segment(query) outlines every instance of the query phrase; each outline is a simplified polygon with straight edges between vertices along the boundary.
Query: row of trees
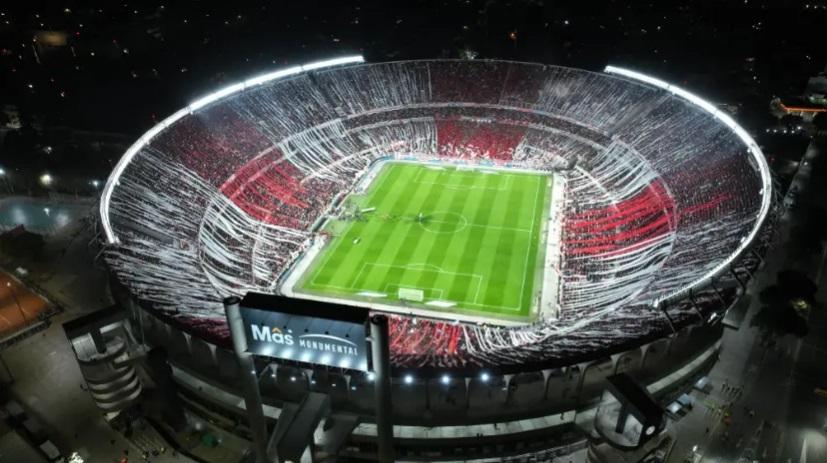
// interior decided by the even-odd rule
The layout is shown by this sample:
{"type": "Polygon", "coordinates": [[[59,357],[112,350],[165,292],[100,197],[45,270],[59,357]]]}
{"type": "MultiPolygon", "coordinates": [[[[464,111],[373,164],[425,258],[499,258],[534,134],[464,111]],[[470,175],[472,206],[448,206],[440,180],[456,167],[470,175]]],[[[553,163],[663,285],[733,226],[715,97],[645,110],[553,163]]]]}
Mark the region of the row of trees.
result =
{"type": "MultiPolygon", "coordinates": [[[[811,310],[821,308],[815,297],[818,290],[817,282],[812,281],[806,274],[795,270],[785,270],[778,273],[776,283],[764,289],[759,296],[762,307],[752,320],[751,325],[760,328],[766,342],[772,342],[777,338],[790,334],[799,337],[807,336],[809,329],[807,321],[811,310]]],[[[827,196],[827,164],[822,155],[812,160],[810,180],[801,193],[802,199],[801,203],[797,204],[788,241],[783,244],[788,252],[788,260],[797,263],[797,268],[817,268],[821,266],[824,253],[824,244],[827,240],[827,210],[813,201],[827,196]],[[810,201],[804,200],[805,195],[810,201]]],[[[817,117],[815,122],[827,126],[827,114],[823,113],[817,117]]]]}
{"type": "Polygon", "coordinates": [[[759,296],[762,307],[752,320],[750,325],[758,327],[761,331],[765,342],[769,343],[780,337],[790,334],[799,337],[805,337],[809,331],[807,320],[810,310],[818,305],[816,299],[817,285],[805,275],[797,271],[786,270],[778,273],[776,283],[764,289],[759,296]]]}

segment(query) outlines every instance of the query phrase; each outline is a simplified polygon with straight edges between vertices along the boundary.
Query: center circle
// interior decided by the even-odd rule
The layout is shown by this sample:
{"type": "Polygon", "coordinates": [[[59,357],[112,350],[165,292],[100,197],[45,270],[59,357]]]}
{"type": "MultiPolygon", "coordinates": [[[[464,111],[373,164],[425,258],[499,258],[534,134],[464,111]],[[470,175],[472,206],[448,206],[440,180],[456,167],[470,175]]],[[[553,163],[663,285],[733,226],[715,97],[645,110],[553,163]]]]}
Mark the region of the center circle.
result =
{"type": "Polygon", "coordinates": [[[418,223],[425,230],[432,233],[443,234],[457,233],[467,227],[468,223],[467,219],[463,215],[453,212],[432,212],[434,213],[424,214],[422,218],[418,223]]]}

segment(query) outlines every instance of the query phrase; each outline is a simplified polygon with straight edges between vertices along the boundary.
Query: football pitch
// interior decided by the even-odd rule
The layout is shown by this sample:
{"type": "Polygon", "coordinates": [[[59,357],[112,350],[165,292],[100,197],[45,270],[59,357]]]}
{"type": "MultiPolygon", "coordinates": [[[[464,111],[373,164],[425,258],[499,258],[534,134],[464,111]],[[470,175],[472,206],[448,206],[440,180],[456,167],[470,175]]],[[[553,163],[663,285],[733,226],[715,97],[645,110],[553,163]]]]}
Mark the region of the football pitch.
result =
{"type": "Polygon", "coordinates": [[[384,164],[365,194],[348,196],[341,217],[326,224],[325,229],[334,236],[315,258],[296,286],[297,292],[385,304],[407,309],[419,308],[449,319],[454,314],[529,323],[535,316],[536,294],[541,285],[546,223],[552,178],[546,175],[480,168],[474,170],[447,165],[391,162],[384,164]]]}

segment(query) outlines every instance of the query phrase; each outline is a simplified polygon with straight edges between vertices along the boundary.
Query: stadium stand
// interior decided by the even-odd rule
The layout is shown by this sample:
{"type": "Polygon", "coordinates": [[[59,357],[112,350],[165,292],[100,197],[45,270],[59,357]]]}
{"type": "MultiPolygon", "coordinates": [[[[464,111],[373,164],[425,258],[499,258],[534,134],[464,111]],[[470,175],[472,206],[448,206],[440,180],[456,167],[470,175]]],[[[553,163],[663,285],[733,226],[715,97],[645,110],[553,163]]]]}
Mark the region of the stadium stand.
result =
{"type": "Polygon", "coordinates": [[[480,61],[417,61],[345,67],[308,72],[233,93],[188,115],[166,128],[138,153],[120,177],[111,202],[112,224],[120,242],[107,250],[107,261],[121,281],[140,299],[195,332],[213,338],[226,336],[220,299],[225,296],[253,291],[278,291],[278,284],[314,238],[313,226],[326,215],[335,199],[351,191],[375,161],[395,158],[483,163],[557,172],[566,177],[560,318],[516,329],[394,317],[391,328],[393,365],[450,367],[549,364],[590,351],[611,351],[632,338],[662,335],[682,323],[728,306],[720,293],[705,287],[669,305],[670,321],[652,304],[697,282],[730,257],[759,219],[763,193],[761,175],[746,146],[730,129],[701,108],[663,89],[615,76],[565,68],[519,63],[480,61]]]}

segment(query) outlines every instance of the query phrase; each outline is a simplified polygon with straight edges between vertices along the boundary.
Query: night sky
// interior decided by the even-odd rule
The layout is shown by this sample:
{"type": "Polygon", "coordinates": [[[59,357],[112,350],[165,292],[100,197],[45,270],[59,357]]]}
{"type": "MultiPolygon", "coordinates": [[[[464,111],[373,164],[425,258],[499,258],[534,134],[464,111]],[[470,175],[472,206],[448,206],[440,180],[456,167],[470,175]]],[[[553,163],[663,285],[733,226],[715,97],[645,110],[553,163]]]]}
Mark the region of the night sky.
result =
{"type": "MultiPolygon", "coordinates": [[[[166,2],[150,0],[141,2],[67,1],[6,2],[0,8],[0,124],[0,167],[18,173],[30,186],[43,170],[56,171],[65,177],[103,178],[127,145],[154,123],[200,95],[229,82],[272,69],[332,56],[360,53],[369,61],[433,58],[513,59],[599,70],[608,63],[639,69],[676,82],[717,102],[742,108],[737,118],[753,131],[763,130],[771,97],[802,94],[807,78],[823,70],[827,61],[824,27],[827,22],[827,2],[752,0],[705,0],[676,2],[625,0],[600,2],[566,1],[334,1],[306,0],[299,2],[249,1],[194,1],[166,2]]],[[[83,183],[62,182],[66,188],[83,183]]]]}

